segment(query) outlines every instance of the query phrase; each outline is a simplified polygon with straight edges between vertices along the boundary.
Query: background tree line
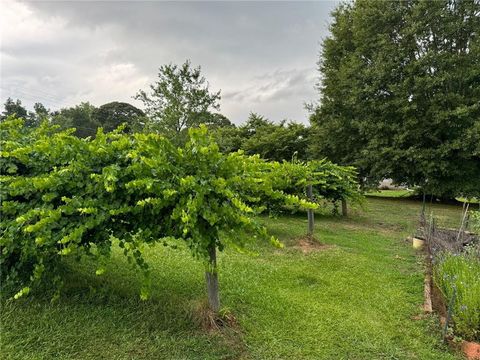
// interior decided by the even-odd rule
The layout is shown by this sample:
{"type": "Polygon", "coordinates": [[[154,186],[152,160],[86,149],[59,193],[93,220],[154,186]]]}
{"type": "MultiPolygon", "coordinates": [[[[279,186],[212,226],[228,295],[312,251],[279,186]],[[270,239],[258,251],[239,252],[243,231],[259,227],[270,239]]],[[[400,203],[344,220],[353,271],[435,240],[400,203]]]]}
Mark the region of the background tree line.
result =
{"type": "Polygon", "coordinates": [[[145,112],[126,102],[112,102],[96,107],[87,102],[71,107],[55,111],[48,110],[40,103],[34,104],[35,112],[28,112],[19,99],[15,101],[9,98],[5,104],[2,119],[14,114],[25,119],[26,126],[36,126],[44,119],[63,128],[76,128],[75,134],[80,137],[94,137],[100,126],[106,131],[110,131],[125,123],[125,132],[154,132],[161,133],[178,145],[183,145],[186,140],[189,128],[197,127],[201,124],[205,124],[218,142],[221,150],[225,152],[244,150],[246,154],[260,154],[263,158],[280,161],[291,160],[293,156],[299,159],[307,159],[309,129],[301,124],[283,121],[276,123],[252,112],[244,125],[237,126],[220,112],[220,92],[212,92],[206,79],[202,76],[200,67],[192,67],[189,61],[179,66],[171,64],[160,67],[157,81],[150,86],[149,92],[140,90],[135,98],[144,103],[145,112]]]}
{"type": "Polygon", "coordinates": [[[44,120],[59,126],[64,129],[75,128],[75,134],[79,137],[94,137],[99,127],[108,132],[125,123],[125,132],[160,132],[179,145],[185,141],[188,128],[206,124],[221,149],[225,153],[242,150],[248,155],[259,154],[265,159],[278,161],[295,159],[304,160],[308,159],[308,137],[310,132],[309,127],[299,123],[283,121],[276,123],[258,114],[252,112],[244,124],[237,126],[221,113],[210,113],[204,114],[197,121],[178,131],[171,129],[162,129],[161,122],[154,121],[141,110],[130,104],[123,102],[113,102],[102,105],[98,108],[87,102],[71,107],[55,111],[48,110],[40,103],[35,104],[35,112],[28,111],[19,100],[14,101],[9,98],[5,104],[2,119],[14,114],[25,119],[25,126],[36,127],[44,120]]]}
{"type": "Polygon", "coordinates": [[[75,106],[53,111],[49,110],[42,103],[35,103],[33,112],[28,110],[22,105],[21,100],[8,98],[4,105],[4,110],[1,115],[1,120],[5,120],[10,115],[15,115],[25,120],[25,126],[32,127],[38,126],[43,120],[59,126],[64,129],[71,128],[76,128],[75,135],[82,138],[90,136],[94,137],[99,127],[102,127],[106,132],[111,131],[121,125],[126,123],[126,131],[128,132],[141,130],[147,120],[143,111],[130,104],[123,102],[113,102],[105,104],[97,108],[88,102],[84,102],[75,106]]]}

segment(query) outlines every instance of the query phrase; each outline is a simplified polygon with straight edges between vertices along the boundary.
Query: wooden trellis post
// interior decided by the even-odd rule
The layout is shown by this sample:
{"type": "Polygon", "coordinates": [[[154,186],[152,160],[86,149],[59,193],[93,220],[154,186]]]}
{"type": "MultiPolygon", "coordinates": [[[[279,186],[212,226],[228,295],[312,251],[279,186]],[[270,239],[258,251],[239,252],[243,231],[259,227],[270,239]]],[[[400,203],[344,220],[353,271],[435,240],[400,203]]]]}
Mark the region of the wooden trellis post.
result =
{"type": "MultiPolygon", "coordinates": [[[[308,215],[308,230],[307,235],[309,236],[313,236],[314,228],[314,210],[312,209],[308,209],[307,213],[308,215]]],[[[313,202],[313,190],[312,185],[308,185],[307,188],[307,196],[309,200],[309,201],[313,202]]]]}
{"type": "Polygon", "coordinates": [[[348,214],[347,201],[344,199],[341,200],[342,212],[342,214],[345,218],[348,214]]]}

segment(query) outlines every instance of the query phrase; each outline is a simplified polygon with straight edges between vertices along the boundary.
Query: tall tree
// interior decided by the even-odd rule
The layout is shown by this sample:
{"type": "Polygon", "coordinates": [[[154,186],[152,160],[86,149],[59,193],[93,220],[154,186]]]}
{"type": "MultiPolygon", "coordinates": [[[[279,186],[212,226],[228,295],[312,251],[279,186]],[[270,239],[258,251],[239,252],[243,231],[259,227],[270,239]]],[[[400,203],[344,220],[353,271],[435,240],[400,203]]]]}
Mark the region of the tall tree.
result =
{"type": "Polygon", "coordinates": [[[197,126],[202,123],[208,123],[212,110],[219,110],[220,91],[216,92],[211,92],[208,83],[201,73],[201,67],[192,67],[188,60],[180,66],[172,64],[164,65],[160,67],[157,81],[150,85],[150,93],[140,90],[134,98],[144,103],[147,114],[160,130],[172,137],[176,137],[184,135],[186,129],[197,126]]]}
{"type": "Polygon", "coordinates": [[[478,154],[478,124],[480,117],[480,33],[480,3],[476,0],[431,2],[422,0],[398,2],[383,2],[360,0],[352,4],[342,4],[334,11],[330,37],[324,41],[319,66],[322,77],[319,87],[321,94],[320,105],[310,118],[314,129],[311,149],[314,156],[326,156],[337,162],[354,165],[359,168],[361,177],[373,183],[385,177],[392,177],[396,182],[420,186],[426,191],[441,196],[480,194],[480,158],[478,154]]]}

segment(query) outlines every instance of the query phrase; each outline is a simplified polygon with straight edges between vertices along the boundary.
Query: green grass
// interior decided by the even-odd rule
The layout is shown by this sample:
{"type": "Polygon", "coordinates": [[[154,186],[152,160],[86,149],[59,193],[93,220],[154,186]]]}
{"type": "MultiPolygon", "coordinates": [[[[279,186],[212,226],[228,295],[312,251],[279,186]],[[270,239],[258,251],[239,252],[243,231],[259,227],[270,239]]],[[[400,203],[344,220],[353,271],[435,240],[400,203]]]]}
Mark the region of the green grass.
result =
{"type": "Polygon", "coordinates": [[[394,198],[401,197],[408,197],[413,195],[414,194],[414,190],[399,189],[397,190],[381,190],[371,191],[367,193],[367,196],[384,197],[390,198],[390,197],[394,198]]]}
{"type": "MultiPolygon", "coordinates": [[[[397,231],[402,234],[412,233],[418,225],[422,208],[422,202],[413,199],[405,198],[396,198],[368,197],[363,209],[357,210],[354,214],[353,221],[375,227],[378,226],[387,227],[393,231],[397,231]]],[[[431,203],[427,202],[425,208],[425,213],[427,217],[434,216],[438,225],[451,228],[459,228],[462,218],[462,205],[431,203]]]]}
{"type": "MultiPolygon", "coordinates": [[[[305,254],[295,247],[297,238],[305,234],[307,223],[303,213],[274,219],[262,218],[272,232],[284,242],[286,248],[278,249],[262,244],[255,247],[256,256],[228,251],[219,256],[221,296],[223,304],[237,317],[238,326],[219,332],[206,332],[194,321],[194,309],[205,298],[202,264],[193,260],[186,250],[176,251],[159,246],[146,250],[153,270],[152,298],[145,302],[138,300],[140,276],[130,268],[119,252],[115,253],[104,276],[95,278],[93,264],[85,262],[74,266],[64,293],[57,303],[51,304],[46,296],[39,295],[14,302],[2,300],[1,319],[1,359],[421,359],[460,359],[440,342],[440,327],[435,317],[414,318],[422,313],[423,291],[422,260],[403,239],[414,230],[421,203],[400,199],[368,198],[363,208],[351,209],[349,218],[329,216],[326,210],[316,215],[316,236],[322,243],[334,245],[320,251],[305,254]]],[[[449,205],[432,205],[432,209],[446,224],[455,225],[460,219],[461,208],[449,205]]]]}
{"type": "MultiPolygon", "coordinates": [[[[415,194],[415,190],[407,189],[402,189],[390,190],[386,189],[384,190],[372,190],[366,193],[366,197],[371,197],[394,198],[407,198],[411,197],[415,194]]],[[[475,198],[456,197],[456,200],[461,203],[466,202],[470,203],[471,206],[475,207],[476,204],[480,204],[480,200],[475,198]]]]}

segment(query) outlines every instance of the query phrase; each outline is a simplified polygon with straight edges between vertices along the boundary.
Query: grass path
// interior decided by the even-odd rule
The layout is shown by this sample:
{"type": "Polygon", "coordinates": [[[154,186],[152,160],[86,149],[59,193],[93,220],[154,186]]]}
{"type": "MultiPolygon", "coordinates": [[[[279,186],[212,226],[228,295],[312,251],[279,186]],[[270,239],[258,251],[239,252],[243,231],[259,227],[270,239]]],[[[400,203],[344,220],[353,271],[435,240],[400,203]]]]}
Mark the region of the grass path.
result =
{"type": "MultiPolygon", "coordinates": [[[[200,263],[192,260],[186,250],[176,251],[159,246],[146,250],[153,269],[153,288],[151,301],[143,302],[138,299],[140,282],[138,274],[130,268],[120,254],[116,252],[104,277],[94,277],[94,266],[86,262],[75,265],[68,284],[59,302],[51,304],[48,298],[40,295],[15,302],[2,301],[1,318],[0,358],[5,359],[414,359],[460,359],[441,344],[437,319],[430,317],[414,320],[421,312],[423,281],[421,260],[403,239],[413,230],[420,204],[409,200],[369,198],[363,208],[353,209],[348,219],[316,214],[316,235],[322,242],[333,246],[307,255],[295,247],[297,238],[304,235],[307,223],[304,215],[293,215],[273,219],[263,218],[273,234],[277,235],[286,245],[284,249],[276,249],[266,245],[257,245],[256,256],[228,251],[220,256],[220,279],[222,302],[237,317],[238,327],[224,332],[206,333],[194,320],[194,310],[204,299],[203,267],[200,263]]],[[[432,209],[446,225],[454,226],[460,218],[459,207],[434,205],[432,209]]]]}

